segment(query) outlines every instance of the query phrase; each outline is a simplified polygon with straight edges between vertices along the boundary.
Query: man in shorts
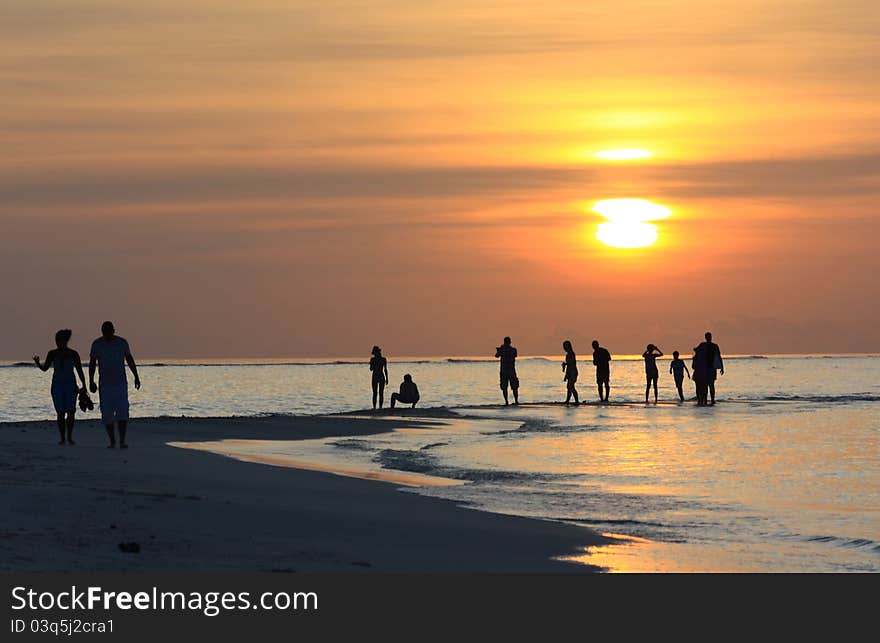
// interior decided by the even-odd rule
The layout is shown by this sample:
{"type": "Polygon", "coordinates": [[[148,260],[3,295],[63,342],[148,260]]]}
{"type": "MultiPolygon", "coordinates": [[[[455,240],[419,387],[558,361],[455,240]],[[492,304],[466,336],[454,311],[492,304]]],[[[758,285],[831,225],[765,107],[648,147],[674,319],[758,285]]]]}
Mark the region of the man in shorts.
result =
{"type": "Polygon", "coordinates": [[[511,337],[505,337],[501,346],[497,347],[495,357],[500,359],[500,387],[503,393],[505,405],[509,405],[508,396],[508,386],[512,389],[514,400],[514,404],[518,404],[518,395],[519,381],[516,373],[515,362],[517,355],[517,349],[511,345],[511,337]]]}
{"type": "Polygon", "coordinates": [[[89,372],[90,388],[92,393],[99,393],[101,416],[110,440],[109,448],[114,448],[116,444],[114,429],[114,423],[118,425],[119,433],[119,445],[121,449],[127,448],[126,439],[126,432],[129,415],[128,387],[125,369],[126,362],[133,373],[135,389],[139,389],[141,385],[135,361],[130,351],[128,342],[123,338],[115,335],[115,329],[112,322],[107,321],[102,324],[102,335],[92,343],[90,354],[89,372]],[[99,386],[94,382],[96,364],[99,372],[99,386]]]}
{"type": "Polygon", "coordinates": [[[600,401],[608,401],[610,389],[610,367],[611,355],[608,350],[600,346],[598,340],[593,340],[592,345],[594,350],[593,355],[593,362],[596,367],[596,378],[600,399],[600,401]]]}

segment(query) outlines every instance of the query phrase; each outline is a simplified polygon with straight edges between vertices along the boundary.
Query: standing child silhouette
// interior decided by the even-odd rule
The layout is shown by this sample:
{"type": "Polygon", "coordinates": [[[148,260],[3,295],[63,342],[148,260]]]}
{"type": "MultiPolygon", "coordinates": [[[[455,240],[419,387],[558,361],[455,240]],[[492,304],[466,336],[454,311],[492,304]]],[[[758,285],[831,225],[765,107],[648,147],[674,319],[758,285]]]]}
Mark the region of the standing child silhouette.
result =
{"type": "Polygon", "coordinates": [[[684,402],[683,381],[685,372],[690,380],[691,375],[684,360],[680,359],[679,351],[673,351],[673,359],[670,364],[669,374],[673,374],[675,383],[679,396],[681,402],[684,402]]]}

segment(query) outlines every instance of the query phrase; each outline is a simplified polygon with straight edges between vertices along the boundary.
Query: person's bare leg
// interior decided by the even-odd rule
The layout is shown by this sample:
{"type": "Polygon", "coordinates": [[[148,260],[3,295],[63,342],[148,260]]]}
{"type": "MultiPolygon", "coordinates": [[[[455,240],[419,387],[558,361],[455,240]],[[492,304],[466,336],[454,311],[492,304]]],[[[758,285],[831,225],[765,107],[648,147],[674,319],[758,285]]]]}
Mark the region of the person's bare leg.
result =
{"type": "Polygon", "coordinates": [[[60,440],[58,444],[63,446],[65,443],[65,421],[63,413],[57,413],[57,425],[59,430],[60,436],[60,440]]]}
{"type": "Polygon", "coordinates": [[[575,387],[573,385],[572,387],[572,391],[574,399],[575,404],[578,405],[579,403],[579,398],[578,393],[575,387]]]}
{"type": "Polygon", "coordinates": [[[73,445],[75,444],[72,437],[73,429],[75,421],[75,411],[70,411],[72,412],[68,412],[66,420],[67,440],[68,444],[73,445]]]}
{"type": "Polygon", "coordinates": [[[373,381],[372,388],[372,408],[375,410],[377,406],[378,388],[378,383],[373,381]]]}
{"type": "Polygon", "coordinates": [[[518,406],[518,387],[513,387],[512,390],[514,398],[514,404],[518,406]]]}
{"type": "Polygon", "coordinates": [[[383,406],[384,402],[384,384],[380,382],[379,387],[378,394],[379,402],[379,406],[380,410],[383,406]]]}
{"type": "Polygon", "coordinates": [[[509,405],[508,396],[508,390],[506,386],[502,387],[502,391],[505,405],[509,405]]]}
{"type": "Polygon", "coordinates": [[[116,443],[115,436],[114,427],[113,422],[109,424],[105,425],[106,429],[110,442],[107,448],[115,448],[116,443]]]}
{"type": "Polygon", "coordinates": [[[659,403],[658,402],[658,380],[655,378],[653,381],[655,404],[659,403]]]}
{"type": "Polygon", "coordinates": [[[603,392],[603,384],[600,382],[597,384],[600,401],[604,401],[603,392]]]}
{"type": "Polygon", "coordinates": [[[127,448],[126,439],[127,420],[119,420],[118,423],[120,448],[127,448]]]}
{"type": "Polygon", "coordinates": [[[649,394],[651,385],[651,381],[649,379],[646,385],[645,397],[646,405],[649,401],[649,394]]]}
{"type": "Polygon", "coordinates": [[[708,386],[711,399],[711,404],[715,404],[715,385],[713,380],[712,382],[710,382],[708,386]]]}

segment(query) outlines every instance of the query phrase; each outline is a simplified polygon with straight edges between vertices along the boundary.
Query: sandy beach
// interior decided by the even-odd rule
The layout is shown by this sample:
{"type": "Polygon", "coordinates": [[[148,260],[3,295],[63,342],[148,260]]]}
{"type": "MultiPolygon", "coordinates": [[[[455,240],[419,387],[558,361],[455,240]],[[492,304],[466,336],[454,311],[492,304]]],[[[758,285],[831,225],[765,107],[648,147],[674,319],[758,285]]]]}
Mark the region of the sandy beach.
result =
{"type": "Polygon", "coordinates": [[[187,443],[222,440],[298,440],[339,436],[364,436],[420,424],[386,416],[376,419],[343,417],[179,418],[134,419],[129,430],[130,450],[107,450],[105,430],[94,419],[77,423],[76,446],[57,446],[57,429],[52,422],[0,423],[0,497],[6,510],[0,538],[0,569],[5,572],[228,571],[270,572],[585,572],[598,568],[554,560],[560,556],[582,553],[585,547],[610,542],[591,530],[566,524],[499,515],[457,506],[452,502],[399,492],[398,484],[278,466],[265,462],[246,462],[203,451],[169,446],[170,442],[187,443]],[[138,543],[139,553],[122,553],[119,543],[138,543]]]}

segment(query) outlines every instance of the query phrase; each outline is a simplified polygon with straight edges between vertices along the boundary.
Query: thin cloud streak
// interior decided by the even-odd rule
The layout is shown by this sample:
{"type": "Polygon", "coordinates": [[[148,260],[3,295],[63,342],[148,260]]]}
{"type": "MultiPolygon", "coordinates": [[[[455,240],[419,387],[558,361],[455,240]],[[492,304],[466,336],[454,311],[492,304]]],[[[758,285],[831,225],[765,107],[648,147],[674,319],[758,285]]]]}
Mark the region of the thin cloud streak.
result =
{"type": "Polygon", "coordinates": [[[719,163],[654,165],[633,169],[544,167],[259,167],[235,165],[164,167],[132,165],[128,167],[97,170],[70,166],[0,173],[0,201],[7,207],[40,207],[111,204],[131,204],[258,199],[375,199],[454,198],[527,195],[542,190],[601,197],[600,186],[614,184],[617,177],[638,181],[665,195],[690,198],[829,197],[880,194],[880,153],[822,158],[766,159],[719,163]]]}

